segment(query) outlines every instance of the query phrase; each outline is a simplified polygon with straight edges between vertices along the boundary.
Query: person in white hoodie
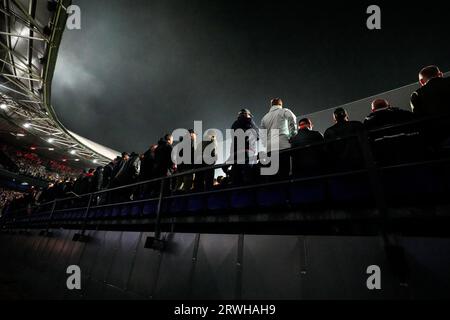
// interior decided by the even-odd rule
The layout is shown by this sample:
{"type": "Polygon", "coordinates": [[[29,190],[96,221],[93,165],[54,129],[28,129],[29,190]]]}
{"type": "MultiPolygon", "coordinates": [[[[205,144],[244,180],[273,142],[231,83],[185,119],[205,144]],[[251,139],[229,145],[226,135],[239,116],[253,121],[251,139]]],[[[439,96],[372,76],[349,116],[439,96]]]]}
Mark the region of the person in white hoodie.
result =
{"type": "MultiPolygon", "coordinates": [[[[287,149],[291,147],[290,140],[293,137],[297,134],[297,130],[296,117],[292,111],[286,108],[283,108],[283,101],[279,98],[271,99],[271,107],[268,113],[263,118],[261,122],[261,129],[267,129],[267,136],[263,138],[263,143],[266,148],[268,155],[275,151],[287,149]],[[272,144],[278,142],[278,146],[272,144]]],[[[280,155],[280,163],[279,176],[283,178],[288,176],[290,171],[290,157],[285,153],[280,155]]]]}

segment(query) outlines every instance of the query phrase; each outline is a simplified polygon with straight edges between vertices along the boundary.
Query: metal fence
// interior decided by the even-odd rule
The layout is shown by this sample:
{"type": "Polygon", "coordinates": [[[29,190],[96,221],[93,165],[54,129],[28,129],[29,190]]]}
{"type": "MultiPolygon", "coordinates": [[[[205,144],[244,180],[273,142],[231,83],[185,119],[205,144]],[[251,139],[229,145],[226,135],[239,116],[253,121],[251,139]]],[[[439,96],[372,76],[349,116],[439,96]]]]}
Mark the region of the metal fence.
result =
{"type": "MultiPolygon", "coordinates": [[[[212,197],[228,197],[232,194],[243,194],[248,191],[263,190],[270,192],[279,192],[280,188],[304,184],[306,189],[310,183],[325,181],[330,179],[355,177],[361,181],[367,196],[363,198],[366,204],[378,209],[379,218],[383,218],[391,199],[383,177],[388,176],[393,172],[402,172],[406,174],[416,168],[437,168],[438,174],[445,175],[445,168],[449,168],[450,159],[445,155],[427,153],[426,144],[420,146],[425,128],[431,125],[436,126],[436,118],[432,118],[378,129],[365,134],[355,135],[335,140],[308,146],[288,149],[280,151],[280,156],[288,155],[295,162],[302,154],[317,148],[325,150],[336,144],[353,145],[352,153],[358,155],[359,160],[351,164],[352,168],[340,167],[329,167],[312,176],[304,175],[280,178],[272,177],[261,179],[253,184],[236,186],[236,185],[180,194],[170,192],[170,187],[177,178],[220,169],[231,166],[226,163],[178,173],[168,176],[82,195],[56,200],[38,205],[2,218],[4,228],[43,226],[48,230],[52,227],[63,225],[66,220],[79,221],[84,231],[89,220],[131,217],[137,219],[135,223],[140,224],[138,217],[149,216],[154,217],[155,231],[155,238],[159,240],[161,232],[161,220],[164,215],[171,215],[169,205],[176,206],[179,201],[197,199],[207,201],[212,197]],[[395,141],[395,147],[404,147],[403,141],[409,140],[411,146],[405,146],[413,151],[404,153],[397,149],[406,159],[395,159],[390,163],[377,154],[377,145],[384,139],[395,141]],[[125,214],[121,214],[121,208],[128,208],[125,214]],[[154,190],[153,194],[147,191],[154,190]],[[412,154],[414,158],[408,158],[412,154]]],[[[441,128],[447,123],[448,117],[440,117],[441,128]]],[[[354,194],[343,195],[349,198],[351,205],[355,204],[352,198],[354,194]]],[[[445,185],[439,193],[440,197],[448,190],[445,185]]],[[[383,150],[389,153],[388,158],[392,156],[393,148],[383,150]]],[[[428,170],[421,172],[426,175],[428,170]]],[[[362,191],[354,189],[354,192],[362,191]]],[[[225,211],[230,212],[228,207],[225,211]]]]}

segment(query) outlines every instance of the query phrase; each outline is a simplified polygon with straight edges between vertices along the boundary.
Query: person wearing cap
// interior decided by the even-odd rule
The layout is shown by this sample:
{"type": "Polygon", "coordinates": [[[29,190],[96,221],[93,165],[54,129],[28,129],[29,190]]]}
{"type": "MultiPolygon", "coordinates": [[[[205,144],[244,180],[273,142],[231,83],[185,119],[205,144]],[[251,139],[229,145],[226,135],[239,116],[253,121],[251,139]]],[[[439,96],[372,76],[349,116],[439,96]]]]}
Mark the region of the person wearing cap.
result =
{"type": "Polygon", "coordinates": [[[245,139],[244,143],[238,143],[236,134],[233,138],[231,149],[231,157],[233,161],[231,172],[232,183],[238,185],[243,184],[247,184],[253,181],[255,177],[254,172],[254,165],[256,164],[257,146],[257,142],[259,138],[258,128],[253,120],[253,116],[250,110],[244,108],[239,111],[237,119],[234,122],[231,127],[234,133],[237,130],[242,130],[245,134],[245,139]],[[237,163],[241,156],[245,163],[237,163]]]}
{"type": "Polygon", "coordinates": [[[360,122],[350,120],[347,111],[342,108],[337,108],[333,114],[334,125],[327,129],[324,134],[324,138],[328,143],[326,149],[330,159],[334,161],[333,166],[338,169],[349,169],[358,168],[363,165],[363,159],[359,142],[356,138],[341,139],[351,136],[360,137],[366,137],[366,133],[364,125],[360,122]]]}

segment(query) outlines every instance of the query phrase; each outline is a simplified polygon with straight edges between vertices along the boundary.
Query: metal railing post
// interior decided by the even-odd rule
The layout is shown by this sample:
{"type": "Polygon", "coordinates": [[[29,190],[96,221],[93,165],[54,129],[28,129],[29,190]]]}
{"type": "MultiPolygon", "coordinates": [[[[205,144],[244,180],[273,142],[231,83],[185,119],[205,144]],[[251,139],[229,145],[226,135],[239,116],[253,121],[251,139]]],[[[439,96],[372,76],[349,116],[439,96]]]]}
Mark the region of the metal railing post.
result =
{"type": "Polygon", "coordinates": [[[164,194],[165,180],[167,179],[162,179],[161,182],[160,192],[158,202],[157,208],[155,226],[155,239],[157,240],[161,240],[161,213],[162,203],[164,194]]]}
{"type": "Polygon", "coordinates": [[[57,202],[58,200],[55,199],[53,202],[53,203],[50,215],[48,221],[47,227],[43,235],[46,236],[51,236],[51,232],[49,231],[52,223],[54,213],[56,208],[57,202]]]}
{"type": "Polygon", "coordinates": [[[370,148],[368,136],[367,134],[358,135],[358,141],[363,155],[365,168],[368,172],[370,184],[372,188],[372,193],[374,196],[376,206],[380,213],[382,219],[386,219],[387,209],[387,205],[385,193],[383,185],[381,178],[380,171],[376,164],[371,147],[370,148]]]}
{"type": "Polygon", "coordinates": [[[88,204],[87,205],[83,219],[83,225],[81,229],[81,233],[78,233],[74,234],[72,241],[78,241],[85,242],[89,239],[88,238],[85,234],[87,225],[87,221],[89,214],[90,209],[92,204],[92,201],[94,197],[94,193],[91,193],[89,196],[88,204]]]}
{"type": "Polygon", "coordinates": [[[161,181],[160,193],[159,196],[156,215],[155,228],[155,232],[154,237],[147,237],[144,247],[146,248],[150,248],[155,250],[162,251],[164,250],[165,244],[163,239],[161,239],[161,214],[162,204],[164,196],[165,180],[168,178],[163,178],[161,181]]]}

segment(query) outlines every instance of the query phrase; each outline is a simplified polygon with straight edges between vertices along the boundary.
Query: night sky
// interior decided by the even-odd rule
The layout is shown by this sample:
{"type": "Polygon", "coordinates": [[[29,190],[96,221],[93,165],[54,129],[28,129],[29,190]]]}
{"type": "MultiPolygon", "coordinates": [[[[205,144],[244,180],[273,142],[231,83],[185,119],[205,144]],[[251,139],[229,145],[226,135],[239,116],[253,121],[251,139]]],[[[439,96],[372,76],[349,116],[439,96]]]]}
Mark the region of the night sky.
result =
{"type": "Polygon", "coordinates": [[[298,116],[336,106],[417,81],[417,72],[423,65],[438,64],[444,72],[450,69],[450,50],[448,14],[443,1],[428,1],[419,7],[408,1],[406,5],[377,2],[382,11],[382,30],[371,31],[366,28],[366,9],[372,2],[352,4],[347,1],[334,1],[332,5],[318,0],[313,7],[303,1],[233,1],[73,0],[82,9],[82,30],[65,31],[53,83],[53,105],[62,123],[71,130],[92,140],[118,150],[142,152],[165,133],[177,128],[191,128],[194,120],[203,120],[205,128],[229,128],[241,107],[250,108],[258,124],[269,107],[270,97],[281,97],[289,108],[298,116]]]}

